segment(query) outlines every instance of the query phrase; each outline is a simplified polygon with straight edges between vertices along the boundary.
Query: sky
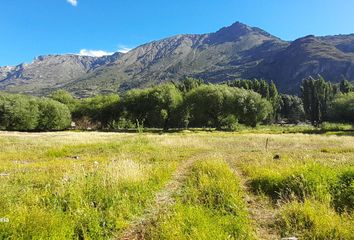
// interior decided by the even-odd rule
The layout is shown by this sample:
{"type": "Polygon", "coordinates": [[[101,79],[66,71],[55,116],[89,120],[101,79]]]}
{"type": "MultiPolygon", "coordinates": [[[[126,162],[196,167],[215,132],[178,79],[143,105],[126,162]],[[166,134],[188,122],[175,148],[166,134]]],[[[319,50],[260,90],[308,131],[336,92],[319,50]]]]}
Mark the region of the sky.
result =
{"type": "Polygon", "coordinates": [[[354,0],[173,0],[30,0],[0,0],[0,66],[19,64],[23,62],[29,63],[37,56],[41,55],[70,53],[75,54],[99,56],[119,51],[126,52],[130,49],[145,43],[178,34],[191,33],[203,33],[214,32],[223,27],[238,21],[251,26],[259,27],[285,40],[293,40],[306,35],[313,34],[317,36],[354,33],[354,0]]]}

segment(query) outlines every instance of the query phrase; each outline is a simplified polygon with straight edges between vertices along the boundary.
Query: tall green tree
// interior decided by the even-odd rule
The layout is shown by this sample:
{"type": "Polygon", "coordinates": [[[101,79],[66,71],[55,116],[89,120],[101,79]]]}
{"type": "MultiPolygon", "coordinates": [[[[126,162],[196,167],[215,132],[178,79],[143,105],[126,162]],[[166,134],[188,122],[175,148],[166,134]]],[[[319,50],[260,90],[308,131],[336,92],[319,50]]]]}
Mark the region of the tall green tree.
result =
{"type": "Polygon", "coordinates": [[[297,123],[303,121],[305,118],[305,114],[302,99],[296,96],[292,95],[287,95],[283,94],[281,95],[280,106],[278,112],[281,118],[286,120],[291,123],[297,123]]]}
{"type": "Polygon", "coordinates": [[[351,83],[347,80],[346,81],[345,79],[341,81],[339,87],[339,88],[342,93],[350,93],[348,92],[352,91],[352,87],[351,83]]]}
{"type": "Polygon", "coordinates": [[[272,108],[269,102],[261,97],[260,95],[254,92],[228,86],[224,85],[205,85],[197,88],[188,93],[185,100],[190,114],[192,126],[204,126],[215,127],[219,129],[223,127],[222,125],[226,119],[234,119],[234,120],[247,125],[254,126],[265,119],[271,112],[272,108]]]}
{"type": "Polygon", "coordinates": [[[268,120],[271,121],[276,120],[279,107],[280,107],[280,99],[279,95],[278,90],[274,82],[272,80],[270,83],[266,81],[261,79],[262,80],[253,79],[255,80],[241,80],[239,79],[228,83],[229,86],[240,88],[248,90],[251,90],[258,93],[264,98],[268,100],[272,105],[273,109],[273,114],[270,114],[268,120]]]}
{"type": "Polygon", "coordinates": [[[38,100],[38,107],[39,111],[38,118],[38,124],[36,128],[38,130],[62,130],[67,128],[70,127],[71,123],[71,114],[69,108],[64,104],[57,101],[50,99],[43,98],[38,100]]]}
{"type": "Polygon", "coordinates": [[[153,88],[149,93],[148,99],[154,107],[150,113],[150,118],[152,126],[153,125],[161,126],[162,124],[164,130],[168,130],[173,124],[173,120],[175,124],[176,122],[177,115],[177,110],[182,103],[183,99],[181,92],[172,84],[166,84],[153,88]]]}
{"type": "Polygon", "coordinates": [[[134,122],[144,123],[145,126],[156,127],[161,127],[165,130],[177,125],[178,119],[177,113],[183,101],[183,97],[181,91],[172,84],[164,84],[156,87],[140,90],[141,89],[132,90],[127,93],[124,98],[124,106],[126,110],[131,121],[134,122]]]}
{"type": "Polygon", "coordinates": [[[354,123],[354,92],[352,92],[345,94],[341,94],[336,97],[330,109],[330,114],[331,120],[339,122],[347,122],[354,123]]]}
{"type": "Polygon", "coordinates": [[[0,94],[0,128],[4,130],[30,131],[36,129],[38,122],[38,115],[39,111],[37,102],[35,98],[23,95],[7,94],[0,94]]]}
{"type": "Polygon", "coordinates": [[[174,84],[176,88],[178,88],[181,92],[186,93],[190,91],[195,88],[199,87],[201,85],[205,83],[202,80],[189,77],[177,83],[175,82],[172,83],[174,84]]]}
{"type": "Polygon", "coordinates": [[[75,109],[77,104],[78,104],[78,100],[73,97],[70,93],[64,90],[57,90],[49,95],[48,97],[54,100],[64,104],[69,108],[72,113],[75,109]]]}
{"type": "Polygon", "coordinates": [[[120,98],[117,94],[111,94],[107,95],[98,95],[94,97],[90,98],[82,99],[76,107],[73,113],[73,118],[78,119],[85,117],[85,116],[91,119],[91,121],[99,124],[103,128],[109,127],[110,123],[114,120],[118,119],[121,111],[120,98]]]}
{"type": "Polygon", "coordinates": [[[38,98],[24,95],[10,94],[0,94],[0,129],[6,130],[29,131],[38,130],[42,131],[53,130],[63,130],[70,126],[71,120],[71,115],[67,106],[57,101],[46,98],[38,98]]]}
{"type": "Polygon", "coordinates": [[[325,81],[323,77],[319,76],[316,79],[311,77],[307,79],[302,82],[301,90],[301,94],[306,115],[313,125],[318,125],[324,120],[328,117],[328,111],[330,104],[334,98],[336,94],[332,85],[330,82],[325,81]]]}

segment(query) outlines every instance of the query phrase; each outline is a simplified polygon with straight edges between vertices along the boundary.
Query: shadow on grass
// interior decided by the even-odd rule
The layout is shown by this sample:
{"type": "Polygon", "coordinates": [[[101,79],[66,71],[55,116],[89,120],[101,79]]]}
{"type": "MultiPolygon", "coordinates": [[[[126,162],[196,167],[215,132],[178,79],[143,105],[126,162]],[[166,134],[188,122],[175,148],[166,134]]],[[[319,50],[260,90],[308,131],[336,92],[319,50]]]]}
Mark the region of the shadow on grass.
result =
{"type": "MultiPolygon", "coordinates": [[[[286,129],[284,130],[279,129],[277,130],[268,130],[252,128],[243,130],[236,131],[228,130],[221,130],[213,128],[204,128],[172,129],[166,130],[154,128],[147,128],[143,130],[143,133],[157,134],[176,133],[189,133],[212,132],[218,132],[241,133],[251,133],[255,134],[259,133],[266,134],[291,134],[300,133],[305,134],[326,135],[349,136],[354,136],[354,130],[325,130],[321,129],[301,130],[286,129]]],[[[139,131],[135,129],[126,129],[114,130],[105,129],[101,130],[91,130],[93,131],[106,132],[129,133],[139,133],[139,131]]]]}
{"type": "Polygon", "coordinates": [[[354,129],[332,129],[328,130],[319,128],[307,129],[300,129],[289,127],[283,127],[281,126],[270,128],[266,125],[262,125],[262,126],[254,128],[249,127],[238,130],[233,130],[210,128],[187,128],[189,129],[181,128],[172,128],[168,130],[165,130],[161,128],[144,128],[143,130],[133,129],[72,129],[60,131],[8,131],[11,132],[22,132],[37,133],[60,132],[68,131],[71,132],[96,132],[119,133],[144,133],[155,134],[178,133],[191,133],[226,132],[240,134],[294,134],[298,133],[307,134],[328,135],[347,136],[354,136],[354,129]]]}
{"type": "Polygon", "coordinates": [[[300,133],[307,134],[322,134],[329,135],[346,136],[354,136],[354,130],[327,130],[317,129],[315,130],[308,130],[300,132],[300,133]]]}

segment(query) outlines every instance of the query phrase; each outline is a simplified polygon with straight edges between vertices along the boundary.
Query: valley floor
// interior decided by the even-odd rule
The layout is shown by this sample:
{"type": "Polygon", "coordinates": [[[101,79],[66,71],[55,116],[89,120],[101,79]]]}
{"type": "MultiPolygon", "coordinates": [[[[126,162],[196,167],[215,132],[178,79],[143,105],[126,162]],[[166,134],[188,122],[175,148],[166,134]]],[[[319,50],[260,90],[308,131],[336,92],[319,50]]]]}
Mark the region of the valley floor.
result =
{"type": "Polygon", "coordinates": [[[354,136],[329,135],[205,132],[186,132],[162,134],[142,133],[63,132],[51,133],[34,133],[0,132],[0,239],[279,239],[287,237],[296,237],[300,239],[354,239],[354,136]]]}

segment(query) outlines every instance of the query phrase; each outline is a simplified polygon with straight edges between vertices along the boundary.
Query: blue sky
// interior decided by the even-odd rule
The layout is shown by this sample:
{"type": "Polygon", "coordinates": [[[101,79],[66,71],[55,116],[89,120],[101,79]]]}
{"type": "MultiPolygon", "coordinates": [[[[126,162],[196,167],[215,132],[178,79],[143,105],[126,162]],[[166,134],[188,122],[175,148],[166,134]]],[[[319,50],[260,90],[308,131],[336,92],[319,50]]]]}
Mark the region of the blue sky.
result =
{"type": "Polygon", "coordinates": [[[94,54],[98,55],[108,52],[123,51],[147,42],[182,33],[202,33],[213,32],[236,21],[240,21],[246,24],[259,27],[285,40],[292,40],[308,34],[323,35],[343,34],[354,33],[354,0],[177,0],[173,1],[165,0],[1,0],[0,7],[0,66],[18,64],[22,62],[31,62],[34,57],[39,55],[71,53],[94,54]]]}

